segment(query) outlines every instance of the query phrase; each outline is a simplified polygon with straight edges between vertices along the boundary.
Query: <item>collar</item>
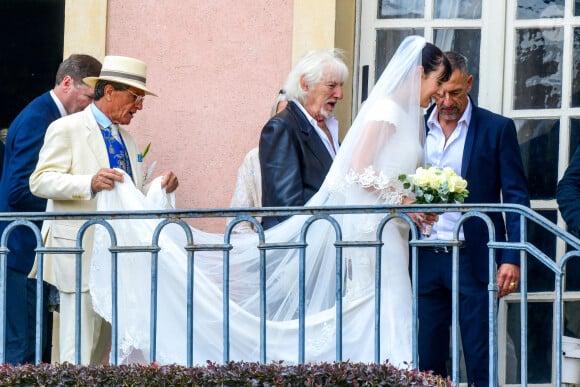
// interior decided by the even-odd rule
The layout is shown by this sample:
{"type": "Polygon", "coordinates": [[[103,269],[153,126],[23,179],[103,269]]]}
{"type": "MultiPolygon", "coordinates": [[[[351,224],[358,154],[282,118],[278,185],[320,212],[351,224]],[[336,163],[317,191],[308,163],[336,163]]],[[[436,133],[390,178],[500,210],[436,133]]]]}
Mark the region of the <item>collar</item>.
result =
{"type": "MultiPolygon", "coordinates": [[[[311,125],[317,132],[323,130],[318,126],[318,122],[311,116],[300,102],[295,99],[291,99],[298,107],[305,116],[311,125]]],[[[325,122],[335,142],[338,137],[338,123],[337,119],[333,116],[324,119],[325,122]]]]}
{"type": "Polygon", "coordinates": [[[53,90],[50,90],[50,95],[52,98],[58,109],[61,116],[62,117],[66,116],[68,114],[64,106],[57,96],[56,95],[53,90]]]}
{"type": "Polygon", "coordinates": [[[106,128],[110,126],[113,122],[101,111],[98,108],[94,103],[90,103],[90,108],[94,116],[96,121],[102,128],[106,128]]]}

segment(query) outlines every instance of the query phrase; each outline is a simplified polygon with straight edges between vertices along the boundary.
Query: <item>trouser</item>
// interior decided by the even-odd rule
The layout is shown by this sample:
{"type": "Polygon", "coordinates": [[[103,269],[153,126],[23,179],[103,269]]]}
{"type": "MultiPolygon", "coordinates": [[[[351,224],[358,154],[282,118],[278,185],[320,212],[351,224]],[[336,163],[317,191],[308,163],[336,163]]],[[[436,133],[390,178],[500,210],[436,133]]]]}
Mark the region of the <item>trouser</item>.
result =
{"type": "MultiPolygon", "coordinates": [[[[80,365],[97,365],[106,363],[111,339],[111,325],[93,310],[90,293],[87,291],[81,293],[81,307],[80,316],[81,320],[80,361],[80,365]]],[[[76,363],[75,332],[75,293],[70,293],[60,292],[60,335],[60,362],[76,363]]]]}
{"type": "MultiPolygon", "coordinates": [[[[446,377],[448,373],[446,363],[449,358],[449,345],[452,314],[452,274],[451,267],[452,255],[451,250],[447,252],[436,252],[427,248],[420,248],[419,253],[418,283],[419,299],[418,309],[419,317],[419,369],[424,370],[432,370],[436,374],[446,377]]],[[[487,285],[478,280],[472,273],[465,250],[460,250],[459,281],[459,321],[468,381],[468,385],[487,386],[489,377],[488,298],[487,285]]]]}
{"type": "MultiPolygon", "coordinates": [[[[5,362],[11,364],[35,363],[36,335],[36,279],[29,278],[24,274],[8,268],[6,286],[7,291],[6,304],[6,335],[5,362]]],[[[46,281],[43,285],[43,305],[41,309],[42,327],[41,361],[48,363],[52,361],[50,357],[52,341],[52,314],[48,309],[49,299],[48,295],[50,286],[46,281]]]]}

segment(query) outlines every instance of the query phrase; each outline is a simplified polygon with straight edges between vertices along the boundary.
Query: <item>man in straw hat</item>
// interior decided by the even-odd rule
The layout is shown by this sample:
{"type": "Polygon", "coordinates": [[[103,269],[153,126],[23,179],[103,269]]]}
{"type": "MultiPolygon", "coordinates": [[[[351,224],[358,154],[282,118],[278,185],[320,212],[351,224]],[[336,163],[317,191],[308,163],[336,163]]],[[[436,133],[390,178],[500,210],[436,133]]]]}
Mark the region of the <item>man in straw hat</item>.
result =
{"type": "MultiPolygon", "coordinates": [[[[156,95],[146,87],[146,64],[138,59],[119,56],[105,56],[99,77],[85,77],[84,82],[94,87],[94,102],[82,111],[58,120],[49,126],[36,168],[30,178],[30,187],[33,194],[48,199],[47,211],[63,211],[68,212],[95,211],[98,193],[103,190],[111,190],[128,175],[139,189],[144,189],[144,175],[136,143],[130,134],[117,124],[128,125],[137,111],[142,109],[145,95],[156,95]],[[113,168],[125,170],[126,175],[113,168]]],[[[83,242],[81,302],[81,333],[80,364],[100,364],[106,356],[111,336],[111,326],[93,310],[88,281],[93,240],[93,227],[84,234],[83,242]]],[[[45,279],[55,284],[60,291],[60,362],[76,363],[75,333],[75,255],[46,255],[45,279]]],[[[48,247],[74,247],[82,220],[57,220],[44,224],[43,233],[48,247]]],[[[177,188],[178,180],[174,173],[170,171],[163,174],[162,185],[169,194],[177,188]]]]}
{"type": "MultiPolygon", "coordinates": [[[[38,160],[38,156],[48,126],[54,121],[69,114],[81,111],[93,101],[94,89],[83,82],[83,78],[98,75],[101,69],[101,63],[93,56],[81,54],[72,54],[59,65],[56,73],[54,87],[32,100],[17,116],[10,125],[7,136],[5,153],[6,161],[0,184],[0,212],[41,212],[45,210],[47,201],[31,194],[29,186],[29,178],[38,160]]],[[[15,227],[10,235],[6,245],[10,250],[8,256],[6,284],[7,291],[6,314],[7,321],[5,361],[12,364],[33,363],[35,359],[35,329],[36,281],[28,278],[36,256],[37,239],[33,231],[27,227],[15,227]]],[[[42,361],[50,362],[50,352],[51,314],[46,311],[43,335],[43,352],[42,361]]],[[[2,234],[10,222],[0,222],[0,234],[2,234]]],[[[48,303],[48,291],[44,296],[44,304],[48,303]]],[[[41,222],[35,222],[38,229],[42,226],[41,222]]]]}

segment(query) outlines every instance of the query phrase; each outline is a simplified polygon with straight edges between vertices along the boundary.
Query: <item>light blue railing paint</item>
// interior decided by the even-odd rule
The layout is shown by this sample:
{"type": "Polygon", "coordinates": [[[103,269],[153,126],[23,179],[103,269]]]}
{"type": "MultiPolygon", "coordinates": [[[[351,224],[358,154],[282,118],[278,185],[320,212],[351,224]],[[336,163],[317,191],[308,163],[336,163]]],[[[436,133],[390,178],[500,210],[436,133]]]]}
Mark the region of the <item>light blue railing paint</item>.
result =
{"type": "MultiPolygon", "coordinates": [[[[534,211],[519,205],[474,204],[470,205],[435,205],[319,207],[214,209],[198,209],[163,211],[73,213],[0,213],[0,221],[11,222],[0,237],[0,347],[0,364],[5,361],[6,301],[7,242],[14,227],[27,227],[33,230],[37,240],[37,256],[38,260],[35,357],[38,364],[41,360],[42,344],[43,257],[47,254],[71,254],[76,256],[76,309],[81,309],[82,237],[89,228],[98,224],[106,228],[111,239],[112,335],[111,364],[118,364],[117,283],[117,258],[119,253],[149,252],[152,256],[151,279],[151,316],[157,316],[157,288],[159,237],[162,229],[169,224],[178,224],[185,231],[187,243],[184,249],[187,253],[188,270],[187,307],[187,364],[193,365],[194,344],[193,337],[195,319],[194,290],[194,264],[196,251],[223,251],[224,262],[223,315],[223,362],[229,361],[230,324],[229,305],[229,256],[233,247],[230,241],[232,230],[240,222],[251,222],[258,231],[258,248],[260,252],[260,361],[265,363],[267,359],[266,326],[266,296],[265,283],[266,251],[280,249],[299,249],[299,313],[298,362],[303,364],[305,357],[305,265],[308,229],[315,222],[329,222],[335,231],[336,268],[336,361],[342,361],[342,310],[343,248],[376,248],[375,292],[375,362],[380,362],[380,337],[381,237],[385,225],[394,218],[403,218],[411,227],[410,239],[412,270],[411,275],[412,283],[418,283],[417,262],[418,248],[422,246],[446,246],[452,249],[452,369],[452,383],[459,385],[459,326],[458,322],[459,278],[459,229],[466,220],[476,217],[486,224],[489,236],[489,359],[490,386],[497,386],[498,370],[497,285],[495,255],[496,249],[515,249],[520,251],[521,263],[520,295],[521,353],[521,384],[527,385],[528,288],[527,253],[554,272],[555,278],[555,319],[553,323],[556,335],[555,358],[555,386],[561,386],[562,364],[562,320],[563,286],[566,264],[570,259],[580,256],[580,240],[560,228],[534,211]],[[422,240],[407,212],[425,212],[442,213],[448,211],[459,211],[463,213],[454,230],[452,240],[430,241],[422,240]],[[43,246],[40,231],[33,222],[57,219],[86,220],[77,236],[76,246],[68,248],[48,248],[43,246]],[[119,219],[162,219],[153,233],[151,246],[118,246],[115,233],[108,221],[119,219]],[[268,243],[261,225],[254,217],[273,216],[310,215],[305,222],[297,242],[281,243],[268,243]],[[378,226],[375,241],[343,241],[341,227],[332,214],[367,214],[371,213],[385,214],[378,226]],[[224,243],[215,245],[196,245],[185,219],[226,218],[235,218],[225,229],[224,243]],[[549,257],[527,240],[526,223],[532,221],[573,248],[557,262],[556,257],[549,257]],[[509,212],[519,214],[521,219],[520,242],[499,242],[495,240],[495,229],[486,212],[509,212]]],[[[413,364],[418,364],[417,334],[418,330],[417,306],[418,291],[413,286],[413,320],[412,324],[413,364]]],[[[155,362],[157,319],[152,317],[150,329],[151,338],[150,361],[155,362]]],[[[75,326],[76,363],[80,365],[80,313],[76,315],[75,326]]]]}

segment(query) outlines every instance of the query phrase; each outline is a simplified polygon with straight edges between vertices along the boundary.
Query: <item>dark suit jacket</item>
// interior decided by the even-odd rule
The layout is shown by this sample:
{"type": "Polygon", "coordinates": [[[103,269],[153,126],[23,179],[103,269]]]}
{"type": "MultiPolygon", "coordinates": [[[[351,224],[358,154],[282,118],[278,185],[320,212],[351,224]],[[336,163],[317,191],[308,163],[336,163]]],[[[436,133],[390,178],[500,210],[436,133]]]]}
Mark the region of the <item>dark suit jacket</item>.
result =
{"type": "Polygon", "coordinates": [[[0,178],[1,180],[2,173],[4,156],[5,150],[5,146],[3,142],[1,140],[0,143],[0,178]]]}
{"type": "MultiPolygon", "coordinates": [[[[266,207],[287,206],[303,206],[320,188],[332,163],[332,158],[319,136],[295,102],[291,101],[284,110],[269,120],[262,130],[259,145],[259,155],[262,179],[262,206],[266,207]]],[[[283,221],[286,217],[264,217],[263,224],[266,229],[283,221]]]]}
{"type": "Polygon", "coordinates": [[[580,146],[577,147],[568,167],[565,172],[557,187],[556,197],[561,214],[568,226],[568,230],[576,235],[580,235],[580,146]]]}
{"type": "MultiPolygon", "coordinates": [[[[51,122],[61,117],[60,113],[48,91],[33,100],[22,110],[9,127],[6,141],[5,154],[5,161],[0,182],[0,212],[43,212],[46,208],[46,199],[39,198],[31,194],[29,186],[29,178],[37,163],[40,149],[43,145],[45,132],[51,122]]],[[[8,242],[10,252],[8,256],[8,267],[28,275],[32,267],[35,257],[36,238],[30,229],[23,227],[17,227],[11,232],[8,242]]],[[[0,222],[0,235],[8,224],[4,222],[0,222]]],[[[41,221],[36,225],[41,228],[41,221]]]]}
{"type": "MultiPolygon", "coordinates": [[[[500,203],[503,199],[503,203],[530,205],[527,182],[517,138],[517,134],[513,120],[473,105],[472,115],[463,152],[462,167],[462,176],[468,183],[469,195],[466,199],[465,203],[500,203]]],[[[473,218],[463,224],[467,252],[477,277],[484,282],[488,282],[488,234],[487,227],[482,220],[473,218]]],[[[507,213],[505,223],[501,213],[488,213],[495,226],[495,237],[497,241],[519,241],[520,225],[519,215],[507,213]]],[[[519,264],[519,250],[496,250],[496,264],[508,263],[519,264]]],[[[430,108],[426,116],[427,120],[433,108],[430,108]]]]}

